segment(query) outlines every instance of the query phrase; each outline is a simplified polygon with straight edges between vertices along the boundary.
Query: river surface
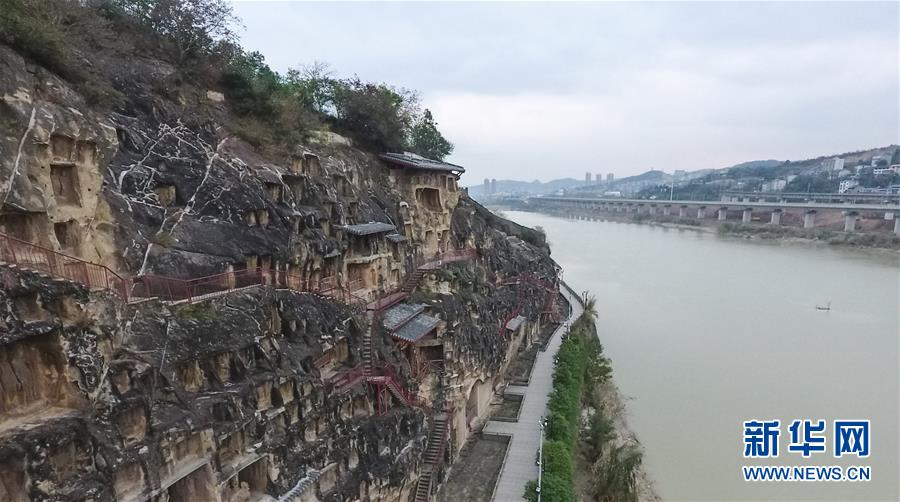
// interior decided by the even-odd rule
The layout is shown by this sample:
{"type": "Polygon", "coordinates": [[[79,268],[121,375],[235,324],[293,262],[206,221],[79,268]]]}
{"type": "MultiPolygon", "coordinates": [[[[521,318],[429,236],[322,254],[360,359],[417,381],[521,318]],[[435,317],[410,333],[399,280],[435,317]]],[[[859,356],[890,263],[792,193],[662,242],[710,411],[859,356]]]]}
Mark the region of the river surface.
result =
{"type": "Polygon", "coordinates": [[[626,399],[629,425],[645,448],[644,463],[659,495],[666,500],[897,500],[900,477],[900,341],[900,258],[892,253],[773,241],[752,241],[696,231],[628,223],[572,220],[532,213],[507,211],[505,217],[529,227],[544,227],[555,259],[564,269],[563,278],[577,291],[589,291],[598,298],[598,329],[606,354],[612,359],[615,381],[626,399]],[[871,465],[871,482],[748,483],[741,476],[741,465],[871,465]],[[864,459],[833,459],[832,419],[871,419],[871,457],[864,459]],[[743,420],[781,419],[780,458],[766,462],[743,459],[743,420]],[[805,459],[798,453],[786,451],[792,419],[827,419],[827,451],[805,459]],[[831,311],[815,310],[831,301],[831,311]]]}

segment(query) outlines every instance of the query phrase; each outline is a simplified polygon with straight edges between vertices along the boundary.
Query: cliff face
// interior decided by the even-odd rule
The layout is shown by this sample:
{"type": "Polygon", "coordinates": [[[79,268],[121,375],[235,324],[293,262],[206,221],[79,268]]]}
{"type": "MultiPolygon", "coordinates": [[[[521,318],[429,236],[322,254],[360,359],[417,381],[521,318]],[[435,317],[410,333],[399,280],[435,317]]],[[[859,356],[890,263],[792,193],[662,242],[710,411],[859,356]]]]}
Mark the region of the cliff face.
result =
{"type": "Polygon", "coordinates": [[[0,500],[263,500],[284,495],[287,500],[404,500],[441,482],[443,458],[450,461],[482,419],[507,362],[549,318],[545,309],[552,290],[512,281],[523,272],[554,285],[557,271],[539,236],[488,214],[456,188],[459,170],[415,168],[386,161],[329,132],[280,154],[262,154],[229,131],[234,121],[217,91],[187,84],[173,67],[150,58],[98,62],[126,101],[114,110],[93,109],[64,81],[0,45],[0,263],[0,500]],[[54,251],[106,266],[123,278],[124,289],[109,288],[78,271],[87,266],[54,251]],[[446,445],[440,462],[422,455],[434,441],[446,445]],[[513,314],[527,317],[526,327],[512,332],[505,325],[513,314]],[[415,314],[390,325],[391,308],[415,314]],[[174,279],[205,278],[188,284],[174,279]]]}

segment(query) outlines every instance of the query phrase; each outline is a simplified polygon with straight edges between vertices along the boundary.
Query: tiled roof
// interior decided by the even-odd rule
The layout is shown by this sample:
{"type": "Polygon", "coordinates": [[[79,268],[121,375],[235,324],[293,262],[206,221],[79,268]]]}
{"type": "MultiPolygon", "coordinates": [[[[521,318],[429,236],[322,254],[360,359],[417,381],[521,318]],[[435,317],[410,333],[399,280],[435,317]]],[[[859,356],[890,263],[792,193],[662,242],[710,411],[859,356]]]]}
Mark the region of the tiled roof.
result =
{"type": "Polygon", "coordinates": [[[420,314],[404,325],[391,335],[397,338],[413,343],[416,342],[426,335],[438,326],[441,320],[425,314],[420,314]]]}
{"type": "Polygon", "coordinates": [[[413,317],[423,312],[425,308],[425,304],[418,304],[402,303],[387,310],[382,314],[383,324],[388,331],[393,331],[413,317]]]}
{"type": "Polygon", "coordinates": [[[397,229],[394,225],[381,222],[370,222],[361,224],[347,225],[338,227],[351,234],[362,236],[388,232],[392,232],[397,229]]]}
{"type": "Polygon", "coordinates": [[[464,167],[440,161],[430,159],[411,153],[387,153],[380,155],[380,158],[392,164],[408,168],[447,172],[466,172],[464,167]]]}
{"type": "Polygon", "coordinates": [[[425,309],[425,304],[414,304],[404,303],[393,307],[384,312],[382,319],[383,324],[393,337],[413,344],[436,328],[441,323],[439,319],[423,313],[425,309]]]}
{"type": "Polygon", "coordinates": [[[526,319],[524,316],[519,315],[514,318],[509,320],[506,325],[506,328],[511,331],[516,331],[522,324],[526,319]]]}

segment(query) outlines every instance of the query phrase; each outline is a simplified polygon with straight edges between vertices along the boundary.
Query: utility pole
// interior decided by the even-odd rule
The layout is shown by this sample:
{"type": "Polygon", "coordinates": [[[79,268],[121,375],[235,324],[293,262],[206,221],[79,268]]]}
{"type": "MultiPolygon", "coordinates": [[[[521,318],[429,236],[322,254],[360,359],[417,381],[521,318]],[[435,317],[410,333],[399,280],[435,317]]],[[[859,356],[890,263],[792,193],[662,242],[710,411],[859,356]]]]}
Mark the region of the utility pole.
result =
{"type": "Polygon", "coordinates": [[[670,186],[670,201],[672,201],[674,197],[674,181],[670,186]]]}
{"type": "Polygon", "coordinates": [[[543,446],[544,426],[544,418],[542,417],[539,423],[540,427],[540,437],[538,463],[538,478],[536,491],[537,495],[537,502],[541,502],[542,474],[542,450],[543,446]]]}

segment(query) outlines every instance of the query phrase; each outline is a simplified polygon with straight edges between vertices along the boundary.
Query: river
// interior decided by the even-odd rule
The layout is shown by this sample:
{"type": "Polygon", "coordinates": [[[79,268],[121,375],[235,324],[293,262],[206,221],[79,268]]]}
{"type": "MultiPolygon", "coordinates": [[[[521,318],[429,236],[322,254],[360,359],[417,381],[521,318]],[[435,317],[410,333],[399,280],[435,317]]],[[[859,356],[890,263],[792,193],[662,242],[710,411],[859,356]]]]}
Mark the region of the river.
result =
{"type": "Polygon", "coordinates": [[[664,500],[898,500],[900,459],[900,257],[889,252],[834,248],[821,245],[730,238],[704,232],[638,224],[574,220],[526,212],[505,211],[506,217],[528,227],[543,226],[566,281],[577,291],[589,291],[599,299],[598,329],[606,354],[612,359],[614,378],[627,403],[629,425],[645,448],[644,466],[664,500]],[[871,482],[840,482],[750,483],[742,480],[741,465],[869,465],[873,476],[871,482]],[[743,459],[743,421],[753,419],[781,419],[780,459],[767,462],[743,459]],[[871,419],[871,457],[863,459],[832,458],[832,419],[871,419]],[[827,419],[827,451],[805,459],[798,453],[786,451],[792,419],[827,419]],[[815,309],[831,301],[830,312],[815,309]]]}

